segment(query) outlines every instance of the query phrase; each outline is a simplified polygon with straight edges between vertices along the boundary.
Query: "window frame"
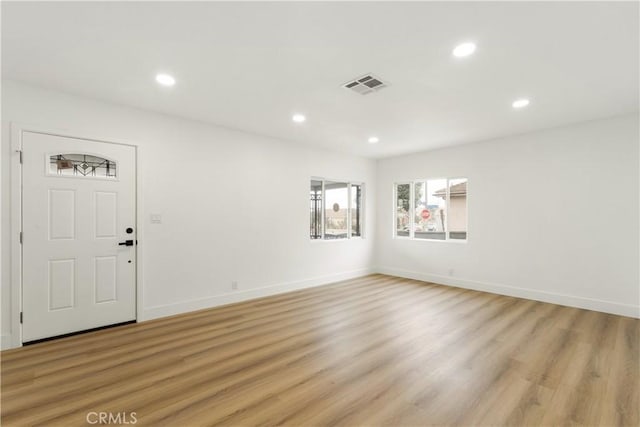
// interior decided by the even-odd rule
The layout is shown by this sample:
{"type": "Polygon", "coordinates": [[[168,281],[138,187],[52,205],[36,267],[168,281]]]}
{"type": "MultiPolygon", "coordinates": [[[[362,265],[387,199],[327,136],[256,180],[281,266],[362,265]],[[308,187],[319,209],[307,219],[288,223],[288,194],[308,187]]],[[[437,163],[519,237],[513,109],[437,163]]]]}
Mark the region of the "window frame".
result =
{"type": "Polygon", "coordinates": [[[464,244],[468,243],[469,223],[469,181],[468,177],[460,176],[454,176],[450,177],[435,177],[420,179],[397,181],[393,183],[393,223],[392,238],[400,240],[409,240],[435,242],[445,243],[443,242],[464,244]],[[416,183],[424,183],[425,191],[429,190],[427,182],[433,180],[446,180],[446,195],[445,202],[446,212],[445,239],[419,238],[415,238],[415,187],[416,183]],[[465,179],[467,184],[467,196],[465,222],[465,229],[467,234],[465,239],[450,239],[451,230],[449,225],[450,217],[450,181],[465,179]],[[409,236],[399,236],[397,233],[398,207],[397,190],[399,185],[406,185],[409,184],[409,193],[410,219],[409,236]]]}
{"type": "Polygon", "coordinates": [[[321,195],[322,203],[322,212],[320,216],[321,220],[321,234],[319,238],[315,239],[308,237],[310,242],[336,242],[347,241],[355,239],[365,239],[365,223],[366,225],[365,212],[366,186],[363,181],[347,180],[334,179],[322,177],[312,176],[308,181],[320,181],[322,185],[321,195]],[[347,217],[346,221],[347,229],[347,237],[343,238],[329,239],[325,238],[325,206],[326,201],[325,188],[325,182],[342,183],[347,184],[347,217]],[[361,197],[360,200],[360,235],[352,235],[352,208],[351,204],[352,200],[352,185],[360,186],[361,197]]]}
{"type": "Polygon", "coordinates": [[[347,181],[348,189],[348,195],[349,199],[348,208],[348,239],[355,238],[363,238],[364,234],[364,213],[365,187],[364,183],[355,181],[347,181]],[[353,186],[360,186],[360,206],[358,210],[360,214],[359,225],[360,234],[353,236],[353,222],[352,213],[355,208],[350,205],[353,200],[353,193],[352,195],[353,186]]]}

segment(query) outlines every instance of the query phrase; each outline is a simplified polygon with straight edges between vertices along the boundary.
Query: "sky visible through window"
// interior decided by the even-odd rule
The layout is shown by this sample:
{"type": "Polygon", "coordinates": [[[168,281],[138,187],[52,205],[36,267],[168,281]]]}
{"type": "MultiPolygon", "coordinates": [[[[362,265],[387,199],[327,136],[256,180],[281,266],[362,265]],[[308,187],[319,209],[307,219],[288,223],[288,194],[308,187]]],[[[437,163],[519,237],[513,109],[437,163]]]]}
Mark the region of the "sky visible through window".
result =
{"type": "Polygon", "coordinates": [[[327,189],[326,190],[325,210],[326,209],[334,210],[334,204],[338,204],[340,210],[347,209],[348,203],[348,190],[345,185],[345,188],[327,189]]]}

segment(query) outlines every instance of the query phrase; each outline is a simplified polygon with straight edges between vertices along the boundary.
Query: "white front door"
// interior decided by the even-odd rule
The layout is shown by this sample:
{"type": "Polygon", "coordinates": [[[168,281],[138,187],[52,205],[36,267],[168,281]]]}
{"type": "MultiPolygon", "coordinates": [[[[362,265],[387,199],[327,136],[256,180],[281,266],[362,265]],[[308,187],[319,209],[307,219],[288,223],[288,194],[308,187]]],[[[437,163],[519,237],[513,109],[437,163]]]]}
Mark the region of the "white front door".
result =
{"type": "Polygon", "coordinates": [[[22,140],[23,162],[22,168],[23,292],[23,342],[31,341],[136,319],[136,268],[135,147],[24,131],[22,140]]]}

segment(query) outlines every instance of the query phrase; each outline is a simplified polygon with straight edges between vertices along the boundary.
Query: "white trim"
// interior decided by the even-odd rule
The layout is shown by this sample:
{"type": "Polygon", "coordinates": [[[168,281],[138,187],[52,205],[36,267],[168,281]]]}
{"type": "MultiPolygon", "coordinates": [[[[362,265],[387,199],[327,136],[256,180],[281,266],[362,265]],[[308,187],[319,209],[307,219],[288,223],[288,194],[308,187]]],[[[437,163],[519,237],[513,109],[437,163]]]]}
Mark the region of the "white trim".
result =
{"type": "Polygon", "coordinates": [[[354,237],[349,238],[329,239],[308,239],[311,244],[333,243],[338,242],[347,242],[351,241],[364,240],[364,237],[360,236],[356,236],[354,237]]]}
{"type": "Polygon", "coordinates": [[[631,317],[640,319],[640,306],[590,298],[562,294],[512,286],[444,276],[436,274],[411,271],[388,267],[379,267],[375,269],[378,273],[450,286],[515,297],[561,305],[631,317]]]}
{"type": "MultiPolygon", "coordinates": [[[[143,223],[138,216],[141,211],[140,183],[139,150],[138,144],[127,142],[116,142],[114,139],[82,136],[81,132],[75,133],[70,131],[34,125],[30,125],[10,122],[11,142],[11,180],[10,184],[11,192],[11,216],[10,220],[11,256],[10,263],[11,311],[10,315],[11,323],[11,336],[2,336],[1,349],[22,347],[22,328],[20,322],[20,313],[22,309],[22,248],[20,242],[20,232],[22,228],[22,182],[20,157],[19,153],[22,149],[22,137],[24,132],[29,132],[104,143],[132,146],[135,151],[135,157],[136,173],[135,178],[136,238],[139,242],[143,237],[143,223]]],[[[143,305],[142,278],[142,250],[136,244],[136,319],[139,320],[143,305]]]]}
{"type": "MultiPolygon", "coordinates": [[[[10,231],[11,248],[10,257],[11,267],[10,276],[11,294],[10,329],[11,333],[9,349],[22,346],[22,330],[20,322],[20,314],[22,303],[21,295],[22,293],[22,253],[20,241],[21,223],[21,208],[22,204],[21,189],[22,185],[20,155],[22,148],[22,134],[23,128],[13,123],[10,124],[11,132],[11,180],[10,184],[11,190],[11,216],[10,220],[11,224],[10,231]]],[[[3,338],[3,349],[5,343],[3,338]]]]}
{"type": "Polygon", "coordinates": [[[141,320],[148,320],[204,309],[264,297],[327,284],[344,280],[352,279],[369,275],[374,273],[374,269],[370,268],[365,268],[336,274],[323,276],[296,281],[270,285],[238,292],[229,293],[221,295],[190,300],[169,304],[150,307],[145,309],[141,320]]]}
{"type": "Polygon", "coordinates": [[[143,313],[143,289],[144,285],[143,274],[143,251],[145,239],[144,238],[144,221],[142,217],[143,197],[143,181],[141,178],[141,165],[140,158],[141,148],[137,145],[133,145],[135,149],[135,161],[136,167],[135,186],[136,208],[135,216],[136,226],[136,238],[137,242],[135,246],[136,250],[136,321],[141,321],[143,313]]]}

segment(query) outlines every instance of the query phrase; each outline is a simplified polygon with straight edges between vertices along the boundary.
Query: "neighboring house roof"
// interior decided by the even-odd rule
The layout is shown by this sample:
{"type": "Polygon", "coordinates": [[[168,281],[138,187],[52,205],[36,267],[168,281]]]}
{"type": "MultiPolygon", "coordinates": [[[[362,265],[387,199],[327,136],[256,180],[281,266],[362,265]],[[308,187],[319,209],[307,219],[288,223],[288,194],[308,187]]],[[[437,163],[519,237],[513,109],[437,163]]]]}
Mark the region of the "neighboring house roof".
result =
{"type": "MultiPolygon", "coordinates": [[[[467,181],[454,185],[450,187],[450,197],[461,197],[466,196],[467,192],[467,181]]],[[[446,196],[446,187],[433,193],[434,196],[445,198],[446,196]]]]}

